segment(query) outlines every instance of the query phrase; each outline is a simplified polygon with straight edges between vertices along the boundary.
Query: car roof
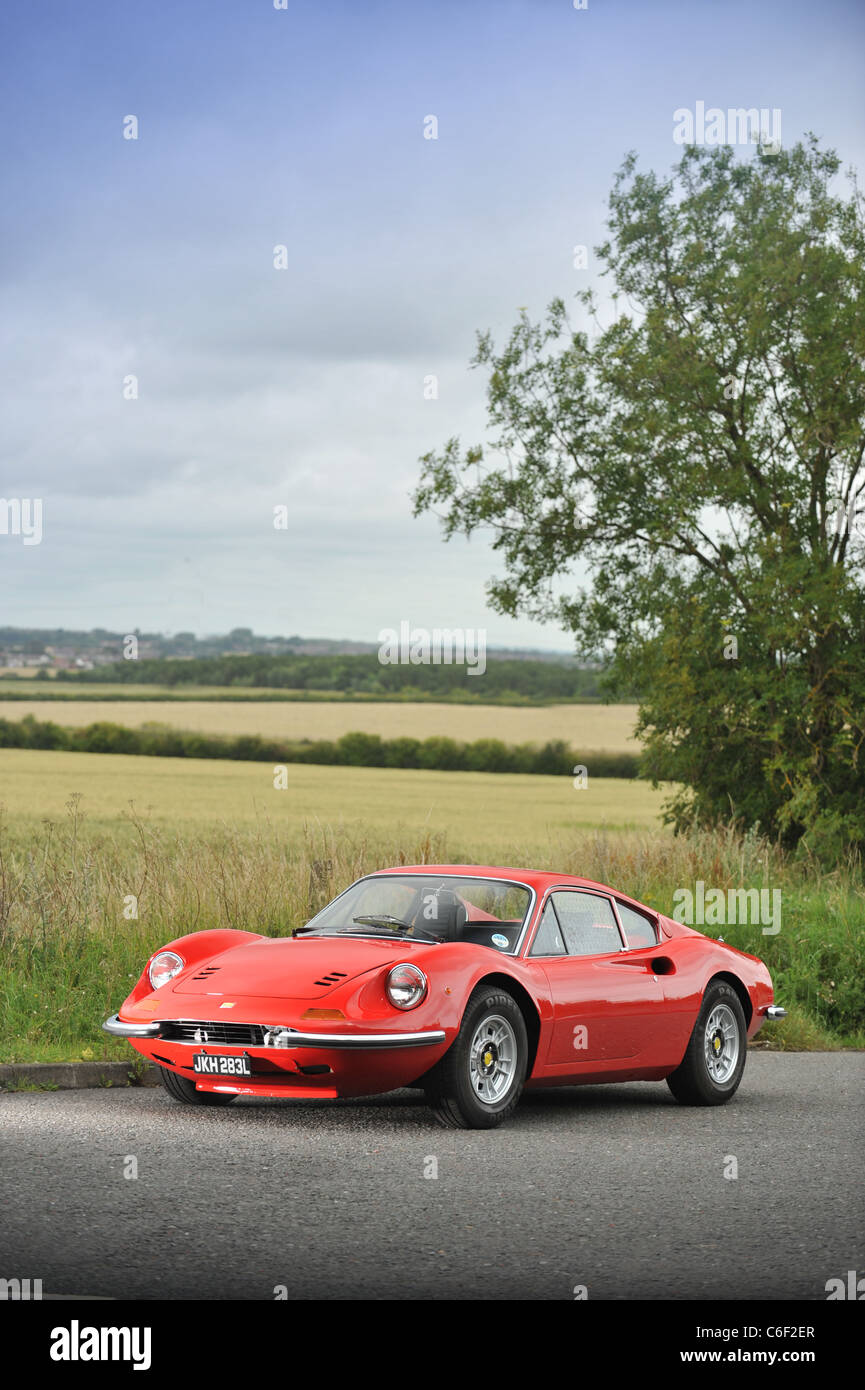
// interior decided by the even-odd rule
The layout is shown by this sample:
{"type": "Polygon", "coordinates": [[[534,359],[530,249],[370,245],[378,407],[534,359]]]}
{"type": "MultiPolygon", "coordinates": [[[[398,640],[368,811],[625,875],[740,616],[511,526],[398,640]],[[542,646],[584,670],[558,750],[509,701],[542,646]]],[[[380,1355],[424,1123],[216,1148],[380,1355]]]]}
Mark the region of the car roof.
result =
{"type": "Polygon", "coordinates": [[[622,893],[596,881],[559,872],[496,866],[424,864],[420,865],[394,867],[376,871],[379,875],[402,874],[448,875],[481,878],[494,878],[520,882],[534,889],[540,898],[549,888],[558,886],[579,887],[598,890],[636,902],[630,895],[622,893]]]}

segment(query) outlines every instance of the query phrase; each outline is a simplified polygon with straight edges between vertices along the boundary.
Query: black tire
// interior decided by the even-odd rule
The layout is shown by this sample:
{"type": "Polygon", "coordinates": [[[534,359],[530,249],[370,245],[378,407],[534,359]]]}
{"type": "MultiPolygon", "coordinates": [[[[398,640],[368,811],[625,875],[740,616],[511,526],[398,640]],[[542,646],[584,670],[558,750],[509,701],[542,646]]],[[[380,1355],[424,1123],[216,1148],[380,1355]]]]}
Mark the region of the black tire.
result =
{"type": "Polygon", "coordinates": [[[188,1105],[207,1106],[223,1106],[231,1103],[237,1098],[233,1093],[198,1091],[193,1080],[182,1077],[169,1069],[159,1066],[160,1081],[171,1098],[188,1105]]]}
{"type": "Polygon", "coordinates": [[[747,1055],[747,1028],[741,1002],[734,989],[724,981],[717,980],[709,984],[682,1063],[666,1080],[675,1099],[684,1105],[713,1106],[727,1103],[738,1089],[744,1069],[747,1055]],[[730,1022],[735,1030],[732,1037],[725,1037],[723,1029],[714,1028],[711,1037],[706,1036],[710,1020],[719,1016],[730,1022]],[[723,1069],[725,1048],[729,1074],[717,1080],[713,1068],[723,1069]],[[709,1048],[716,1054],[709,1061],[709,1048]]]}
{"type": "Polygon", "coordinates": [[[470,996],[457,1037],[447,1053],[423,1081],[427,1099],[440,1123],[447,1128],[490,1129],[499,1125],[512,1114],[519,1100],[525,1078],[528,1055],[527,1032],[521,1010],[511,995],[497,987],[481,985],[470,996]],[[480,1030],[487,1024],[488,1037],[484,1038],[480,1030]],[[494,1094],[498,1086],[502,1087],[500,1094],[494,1094]]]}

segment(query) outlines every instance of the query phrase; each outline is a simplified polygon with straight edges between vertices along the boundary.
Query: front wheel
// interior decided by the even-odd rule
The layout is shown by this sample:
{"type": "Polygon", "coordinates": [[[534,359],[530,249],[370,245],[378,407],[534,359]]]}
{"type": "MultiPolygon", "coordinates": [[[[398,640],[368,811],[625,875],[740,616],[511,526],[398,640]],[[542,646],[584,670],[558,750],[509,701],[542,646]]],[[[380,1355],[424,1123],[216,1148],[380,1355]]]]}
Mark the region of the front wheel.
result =
{"type": "Polygon", "coordinates": [[[424,1082],[428,1100],[438,1119],[445,1127],[489,1129],[500,1125],[515,1110],[523,1085],[527,1068],[528,1044],[525,1023],[518,1005],[510,994],[489,986],[481,986],[469,998],[459,1033],[452,1046],[424,1082]]]}
{"type": "Polygon", "coordinates": [[[723,1104],[730,1100],[739,1086],[745,1065],[747,1049],[747,1029],[741,1002],[732,987],[723,981],[716,981],[708,986],[683,1062],[666,1080],[673,1095],[680,1103],[705,1106],[723,1104]]]}
{"type": "Polygon", "coordinates": [[[164,1067],[159,1067],[160,1081],[167,1092],[173,1099],[186,1104],[201,1106],[223,1106],[236,1100],[236,1095],[230,1093],[198,1091],[194,1082],[164,1067]]]}

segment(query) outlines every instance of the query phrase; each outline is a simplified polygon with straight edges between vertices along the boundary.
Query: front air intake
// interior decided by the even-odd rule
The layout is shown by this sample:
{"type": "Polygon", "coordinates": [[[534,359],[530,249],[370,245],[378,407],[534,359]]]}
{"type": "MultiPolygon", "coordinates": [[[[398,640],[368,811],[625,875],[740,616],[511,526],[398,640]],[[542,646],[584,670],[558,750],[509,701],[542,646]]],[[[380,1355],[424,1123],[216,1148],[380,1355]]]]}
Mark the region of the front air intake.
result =
{"type": "Polygon", "coordinates": [[[206,1045],[263,1046],[265,1027],[257,1024],[247,1024],[211,1021],[175,1020],[165,1021],[160,1030],[160,1037],[164,1040],[206,1045]]]}

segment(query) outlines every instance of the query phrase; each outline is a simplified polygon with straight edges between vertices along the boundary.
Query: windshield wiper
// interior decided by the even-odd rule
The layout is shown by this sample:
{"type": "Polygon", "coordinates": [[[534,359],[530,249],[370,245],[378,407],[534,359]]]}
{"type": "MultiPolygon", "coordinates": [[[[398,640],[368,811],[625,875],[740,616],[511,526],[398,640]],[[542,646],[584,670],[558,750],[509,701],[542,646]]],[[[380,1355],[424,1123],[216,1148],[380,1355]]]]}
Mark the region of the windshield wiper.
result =
{"type": "MultiPolygon", "coordinates": [[[[360,927],[372,928],[365,934],[381,936],[390,940],[396,933],[402,938],[406,932],[412,931],[411,941],[439,944],[442,939],[423,929],[388,914],[370,914],[355,917],[351,920],[360,927]]],[[[317,935],[322,935],[364,934],[348,925],[316,928],[310,924],[296,929],[294,935],[308,932],[317,935]]]]}
{"type": "Polygon", "coordinates": [[[411,930],[412,924],[389,914],[371,914],[356,916],[352,919],[354,923],[362,925],[389,927],[405,930],[411,930]]]}
{"type": "MultiPolygon", "coordinates": [[[[380,928],[388,933],[395,932],[402,937],[410,931],[412,941],[440,944],[441,938],[423,928],[388,914],[371,914],[356,916],[351,920],[362,927],[380,928]]],[[[351,927],[345,929],[351,932],[351,927]]]]}

